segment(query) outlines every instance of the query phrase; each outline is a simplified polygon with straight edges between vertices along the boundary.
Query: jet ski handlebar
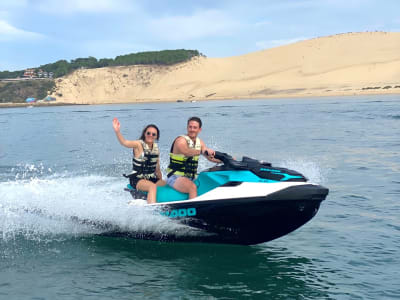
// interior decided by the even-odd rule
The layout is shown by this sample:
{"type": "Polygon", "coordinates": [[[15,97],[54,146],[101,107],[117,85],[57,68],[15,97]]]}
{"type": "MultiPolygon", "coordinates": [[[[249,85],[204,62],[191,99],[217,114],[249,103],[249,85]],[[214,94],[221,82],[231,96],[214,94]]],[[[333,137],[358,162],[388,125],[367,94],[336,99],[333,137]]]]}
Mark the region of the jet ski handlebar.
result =
{"type": "MultiPolygon", "coordinates": [[[[215,151],[214,159],[215,158],[219,160],[226,166],[234,167],[236,169],[240,169],[244,167],[242,163],[236,160],[230,155],[229,154],[217,151],[215,151]]],[[[205,154],[208,155],[208,153],[209,152],[205,151],[205,154]]]]}
{"type": "Polygon", "coordinates": [[[217,151],[215,151],[215,153],[214,158],[215,158],[221,161],[225,164],[228,164],[229,162],[234,160],[232,156],[226,153],[221,152],[217,151]]]}
{"type": "MultiPolygon", "coordinates": [[[[258,166],[267,167],[271,167],[271,164],[267,162],[257,160],[249,157],[243,156],[242,160],[240,161],[237,160],[230,155],[226,153],[215,151],[215,153],[214,158],[215,158],[221,161],[225,166],[230,167],[236,169],[247,169],[258,166]]],[[[208,155],[208,153],[206,150],[205,154],[208,155]]]]}
{"type": "MultiPolygon", "coordinates": [[[[221,152],[217,151],[215,151],[215,153],[214,158],[215,158],[221,161],[225,164],[229,162],[230,160],[234,160],[233,157],[226,153],[221,152]]],[[[203,153],[207,156],[209,155],[208,151],[207,150],[203,153]]]]}

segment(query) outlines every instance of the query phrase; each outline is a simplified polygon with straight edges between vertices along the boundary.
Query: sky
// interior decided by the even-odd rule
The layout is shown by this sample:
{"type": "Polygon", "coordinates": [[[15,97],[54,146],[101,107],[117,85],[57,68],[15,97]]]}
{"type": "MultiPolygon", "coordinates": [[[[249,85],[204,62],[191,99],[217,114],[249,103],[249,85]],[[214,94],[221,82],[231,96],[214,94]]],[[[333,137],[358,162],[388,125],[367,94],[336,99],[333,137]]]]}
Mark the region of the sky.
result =
{"type": "Polygon", "coordinates": [[[208,57],[225,57],[241,55],[302,40],[348,32],[383,31],[400,32],[400,0],[219,0],[154,0],[0,0],[0,71],[8,70],[12,71],[35,67],[62,59],[71,60],[81,57],[114,58],[119,55],[138,52],[171,49],[190,49],[197,50],[208,57]]]}

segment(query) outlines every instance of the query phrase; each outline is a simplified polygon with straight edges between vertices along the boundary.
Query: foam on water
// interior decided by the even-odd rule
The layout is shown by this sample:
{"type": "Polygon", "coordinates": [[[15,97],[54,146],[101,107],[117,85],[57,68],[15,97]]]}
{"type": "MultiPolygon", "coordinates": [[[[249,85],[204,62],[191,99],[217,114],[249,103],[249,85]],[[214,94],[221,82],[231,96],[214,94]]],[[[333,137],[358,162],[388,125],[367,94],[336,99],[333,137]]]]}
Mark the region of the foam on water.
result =
{"type": "Polygon", "coordinates": [[[329,170],[326,169],[322,170],[320,166],[315,162],[309,161],[302,159],[289,159],[278,163],[279,166],[290,169],[294,170],[301,173],[308,178],[310,182],[320,184],[324,184],[326,181],[326,177],[329,170]]]}
{"type": "Polygon", "coordinates": [[[186,226],[178,224],[167,218],[161,216],[154,208],[145,205],[139,199],[128,206],[128,202],[132,203],[131,195],[123,190],[126,181],[119,178],[95,175],[52,174],[39,177],[32,175],[38,168],[29,164],[26,168],[25,174],[15,174],[16,179],[5,182],[0,182],[0,232],[4,240],[9,240],[21,235],[30,239],[37,239],[50,238],[61,235],[74,236],[96,234],[115,229],[138,232],[155,232],[165,234],[172,232],[176,234],[196,234],[198,233],[186,226]]]}

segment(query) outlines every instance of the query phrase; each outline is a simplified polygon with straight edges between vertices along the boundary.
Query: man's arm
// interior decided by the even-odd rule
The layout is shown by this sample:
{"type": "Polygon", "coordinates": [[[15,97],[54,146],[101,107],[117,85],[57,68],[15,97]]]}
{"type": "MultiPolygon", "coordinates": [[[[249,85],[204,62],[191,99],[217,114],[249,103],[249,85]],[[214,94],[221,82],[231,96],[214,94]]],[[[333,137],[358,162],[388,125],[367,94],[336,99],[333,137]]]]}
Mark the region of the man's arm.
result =
{"type": "Polygon", "coordinates": [[[216,152],[212,149],[206,147],[205,143],[201,140],[201,152],[207,160],[208,160],[215,163],[221,163],[221,161],[215,158],[214,159],[215,153],[216,152]]]}
{"type": "Polygon", "coordinates": [[[178,154],[182,154],[189,157],[195,156],[201,154],[201,150],[192,149],[188,147],[186,140],[182,137],[178,137],[175,141],[174,146],[174,150],[173,148],[174,153],[178,154]]]}

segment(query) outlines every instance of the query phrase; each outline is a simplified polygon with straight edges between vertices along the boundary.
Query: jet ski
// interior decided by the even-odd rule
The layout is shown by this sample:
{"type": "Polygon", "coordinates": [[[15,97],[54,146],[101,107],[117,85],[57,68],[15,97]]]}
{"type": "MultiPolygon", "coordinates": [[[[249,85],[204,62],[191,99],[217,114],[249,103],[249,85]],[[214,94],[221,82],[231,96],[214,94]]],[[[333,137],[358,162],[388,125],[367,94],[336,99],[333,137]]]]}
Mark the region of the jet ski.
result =
{"type": "MultiPolygon", "coordinates": [[[[157,212],[166,218],[194,229],[197,234],[192,235],[133,232],[113,232],[107,234],[114,236],[128,236],[136,238],[153,240],[203,242],[249,245],[267,242],[286,235],[300,227],[312,219],[318,211],[321,203],[327,197],[329,190],[321,185],[310,183],[306,177],[295,171],[284,168],[274,167],[269,163],[247,157],[243,157],[241,161],[236,160],[226,153],[216,152],[215,157],[223,163],[202,171],[194,181],[198,190],[198,196],[193,199],[188,199],[188,194],[181,193],[168,186],[157,187],[157,203],[147,205],[154,207],[157,212]]],[[[136,190],[129,185],[126,190],[130,192],[134,199],[146,199],[146,194],[136,190]]]]}

